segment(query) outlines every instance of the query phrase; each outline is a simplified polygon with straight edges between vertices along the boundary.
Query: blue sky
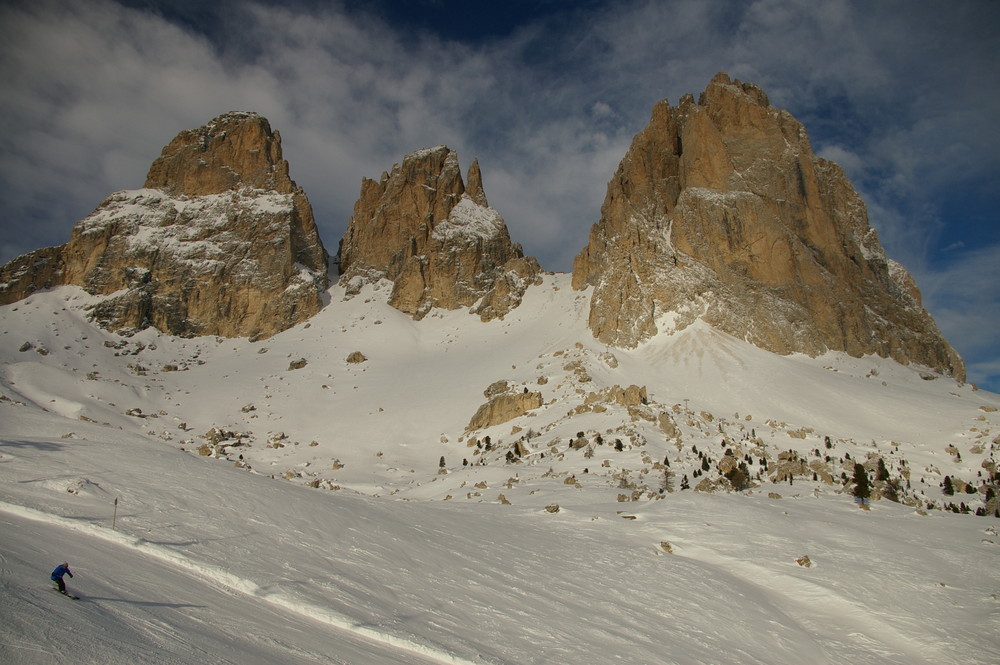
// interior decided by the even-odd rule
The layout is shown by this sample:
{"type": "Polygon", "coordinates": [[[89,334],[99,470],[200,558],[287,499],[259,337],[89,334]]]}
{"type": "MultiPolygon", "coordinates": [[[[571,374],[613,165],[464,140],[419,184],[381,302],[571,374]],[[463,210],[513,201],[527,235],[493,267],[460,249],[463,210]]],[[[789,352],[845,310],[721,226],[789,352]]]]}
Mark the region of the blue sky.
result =
{"type": "Polygon", "coordinates": [[[327,249],[335,253],[364,177],[377,177],[412,150],[443,143],[458,150],[463,167],[479,158],[490,203],[506,218],[512,237],[549,270],[568,271],[598,215],[607,182],[656,101],[701,92],[718,70],[762,86],[774,105],[788,109],[805,125],[816,152],[841,164],[863,197],[888,254],[912,272],[937,323],[968,364],[970,381],[1000,391],[1000,134],[994,126],[1000,114],[1000,4],[989,0],[856,2],[789,0],[536,1],[480,2],[359,0],[286,2],[109,0],[14,0],[0,6],[0,197],[0,262],[41,246],[64,243],[73,224],[113,191],[141,186],[149,165],[172,136],[230,110],[260,111],[280,133],[292,176],[308,192],[327,249]]]}

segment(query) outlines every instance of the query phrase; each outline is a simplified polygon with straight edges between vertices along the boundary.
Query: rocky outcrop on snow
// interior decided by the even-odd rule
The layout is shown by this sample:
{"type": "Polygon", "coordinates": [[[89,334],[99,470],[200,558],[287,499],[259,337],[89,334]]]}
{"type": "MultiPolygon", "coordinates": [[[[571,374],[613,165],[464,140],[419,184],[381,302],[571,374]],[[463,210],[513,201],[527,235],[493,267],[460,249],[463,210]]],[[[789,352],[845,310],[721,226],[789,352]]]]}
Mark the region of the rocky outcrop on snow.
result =
{"type": "Polygon", "coordinates": [[[306,194],[289,178],[287,162],[282,159],[279,133],[271,131],[268,120],[254,113],[232,112],[198,129],[181,132],[151,165],[144,189],[118,192],[105,199],[92,214],[77,223],[67,244],[37,251],[11,261],[0,270],[0,302],[14,302],[39,289],[65,284],[80,286],[92,294],[108,296],[92,309],[94,319],[114,330],[153,326],[175,335],[270,336],[312,316],[321,307],[321,294],[328,284],[325,251],[319,237],[306,194]]]}
{"type": "Polygon", "coordinates": [[[365,283],[385,279],[394,282],[389,304],[419,320],[433,308],[452,309],[469,307],[485,321],[502,317],[519,304],[527,287],[540,281],[540,269],[535,258],[524,256],[520,246],[511,242],[506,224],[498,212],[488,206],[478,162],[473,162],[468,173],[468,188],[462,180],[456,152],[442,145],[409,154],[378,181],[364,179],[354,213],[339,248],[341,283],[347,286],[348,294],[354,293],[365,283]]]}
{"type": "Polygon", "coordinates": [[[648,400],[646,387],[634,385],[624,388],[616,384],[595,392],[590,392],[585,395],[583,402],[574,408],[571,413],[577,415],[590,412],[602,413],[615,406],[625,407],[633,420],[644,419],[652,420],[652,415],[646,407],[648,400]]]}
{"type": "Polygon", "coordinates": [[[540,392],[517,391],[513,390],[509,391],[505,389],[502,393],[488,389],[485,393],[488,398],[487,402],[480,406],[466,427],[467,431],[481,430],[495,425],[504,423],[524,415],[530,411],[542,407],[543,399],[540,392]]]}
{"type": "Polygon", "coordinates": [[[921,304],[919,291],[905,269],[886,258],[863,203],[839,167],[814,155],[803,127],[788,112],[772,107],[761,88],[718,74],[697,101],[686,94],[674,108],[665,100],[655,105],[649,125],[636,137],[608,187],[599,222],[591,230],[588,244],[574,261],[573,288],[592,288],[589,325],[596,338],[616,346],[633,347],[656,334],[678,331],[700,318],[723,331],[780,354],[799,352],[816,355],[832,349],[856,356],[876,354],[902,362],[922,364],[964,380],[964,365],[921,304]]]}

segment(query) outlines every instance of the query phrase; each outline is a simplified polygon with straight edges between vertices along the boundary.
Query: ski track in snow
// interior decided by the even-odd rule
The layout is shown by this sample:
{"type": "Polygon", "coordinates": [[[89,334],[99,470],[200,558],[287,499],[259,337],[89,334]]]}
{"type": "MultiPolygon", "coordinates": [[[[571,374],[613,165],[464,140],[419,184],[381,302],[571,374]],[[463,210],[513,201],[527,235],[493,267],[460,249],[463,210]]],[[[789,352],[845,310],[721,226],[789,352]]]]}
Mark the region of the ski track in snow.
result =
{"type": "MultiPolygon", "coordinates": [[[[379,631],[371,627],[359,625],[346,616],[339,615],[327,608],[302,603],[279,594],[271,594],[257,585],[226,571],[197,563],[172,550],[140,538],[136,538],[89,523],[48,514],[26,507],[0,502],[0,511],[20,518],[75,531],[120,547],[127,548],[184,571],[217,588],[222,588],[233,594],[240,594],[300,617],[325,624],[339,630],[350,632],[366,640],[381,644],[409,655],[400,655],[400,663],[416,663],[423,660],[454,665],[473,665],[471,662],[379,631]]],[[[184,641],[180,634],[168,624],[145,618],[131,617],[132,624],[143,630],[150,641],[163,645],[170,641],[184,641]]],[[[188,643],[192,658],[191,662],[214,662],[239,663],[239,660],[216,661],[214,656],[188,643]]],[[[39,651],[51,655],[52,651],[10,643],[13,647],[39,651]]],[[[85,598],[90,601],[114,601],[114,598],[99,598],[89,595],[85,598]]],[[[317,662],[327,662],[326,656],[317,657],[317,662]]],[[[170,651],[177,652],[177,648],[172,646],[170,651]]]]}
{"type": "Polygon", "coordinates": [[[810,459],[832,434],[834,457],[878,454],[897,466],[905,455],[915,489],[940,502],[939,478],[947,472],[974,482],[1000,428],[1000,397],[875,358],[774,356],[698,324],[630,350],[607,349],[585,328],[587,295],[571,291],[567,276],[547,276],[505,320],[484,324],[466,312],[434,312],[418,323],[385,305],[386,289],[369,286],[349,301],[333,286],[328,306],[308,323],[264,341],[170,338],[151,329],[124,339],[86,321],[87,294],[64,287],[0,309],[0,570],[0,661],[23,665],[47,663],[290,663],[433,663],[524,665],[563,662],[640,665],[931,665],[1000,663],[1000,580],[996,521],[878,502],[866,513],[841,488],[796,476],[794,486],[767,482],[748,496],[681,491],[620,501],[629,484],[657,483],[654,465],[669,455],[678,478],[696,468],[692,444],[719,459],[723,435],[738,446],[752,430],[773,455],[790,448],[810,459]],[[463,428],[497,380],[544,393],[543,408],[488,430],[500,452],[480,454],[463,428]],[[683,446],[665,439],[656,422],[609,403],[607,413],[566,414],[590,393],[631,382],[646,387],[657,411],[671,414],[683,434],[683,446]],[[249,440],[214,459],[191,454],[213,426],[251,432],[249,440]],[[69,601],[44,590],[49,572],[63,556],[71,562],[82,601],[69,601]],[[592,459],[566,445],[579,431],[626,439],[624,452],[598,446],[592,459]],[[503,462],[516,426],[536,431],[524,461],[503,462]],[[112,500],[121,498],[117,530],[110,530],[112,500]],[[65,651],[75,639],[85,641],[88,657],[65,651]],[[244,453],[253,471],[234,469],[235,453],[244,453]],[[370,359],[355,366],[344,361],[356,349],[370,359]],[[303,487],[310,479],[337,486],[341,491],[303,487]],[[804,553],[816,562],[810,570],[794,563],[804,553]],[[308,365],[292,372],[289,362],[302,357],[308,365]]]}

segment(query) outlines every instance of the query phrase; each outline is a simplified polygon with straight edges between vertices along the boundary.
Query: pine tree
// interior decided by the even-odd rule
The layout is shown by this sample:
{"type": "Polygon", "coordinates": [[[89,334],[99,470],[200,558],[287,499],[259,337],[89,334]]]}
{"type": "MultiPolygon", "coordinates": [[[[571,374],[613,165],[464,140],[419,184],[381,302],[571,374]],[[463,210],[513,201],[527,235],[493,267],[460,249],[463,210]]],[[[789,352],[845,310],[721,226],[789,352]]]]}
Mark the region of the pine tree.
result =
{"type": "Polygon", "coordinates": [[[944,494],[950,496],[954,495],[954,490],[952,481],[950,477],[946,475],[943,480],[942,488],[944,494]]]}
{"type": "Polygon", "coordinates": [[[889,474],[884,461],[882,458],[878,458],[878,464],[876,478],[879,481],[885,481],[889,479],[889,474]]]}
{"type": "Polygon", "coordinates": [[[673,492],[674,478],[674,474],[668,467],[664,472],[663,479],[663,483],[660,490],[660,494],[665,493],[673,492]]]}
{"type": "Polygon", "coordinates": [[[745,464],[742,464],[731,470],[726,476],[734,490],[739,491],[745,490],[749,485],[749,478],[748,469],[745,464]]]}
{"type": "Polygon", "coordinates": [[[855,484],[853,494],[856,498],[860,499],[862,504],[865,504],[870,495],[870,486],[867,472],[862,464],[856,463],[854,467],[854,474],[853,481],[855,484]]]}

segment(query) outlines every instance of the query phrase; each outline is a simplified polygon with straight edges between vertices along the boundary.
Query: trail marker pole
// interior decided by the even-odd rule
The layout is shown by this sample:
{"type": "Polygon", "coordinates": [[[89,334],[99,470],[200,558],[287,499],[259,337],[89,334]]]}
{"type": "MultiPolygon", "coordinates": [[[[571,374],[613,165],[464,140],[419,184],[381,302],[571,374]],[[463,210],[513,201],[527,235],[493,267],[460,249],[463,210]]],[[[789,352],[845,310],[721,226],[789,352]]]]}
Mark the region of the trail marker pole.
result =
{"type": "Polygon", "coordinates": [[[117,495],[114,501],[114,505],[113,518],[112,529],[115,530],[117,513],[118,499],[117,495]]]}

